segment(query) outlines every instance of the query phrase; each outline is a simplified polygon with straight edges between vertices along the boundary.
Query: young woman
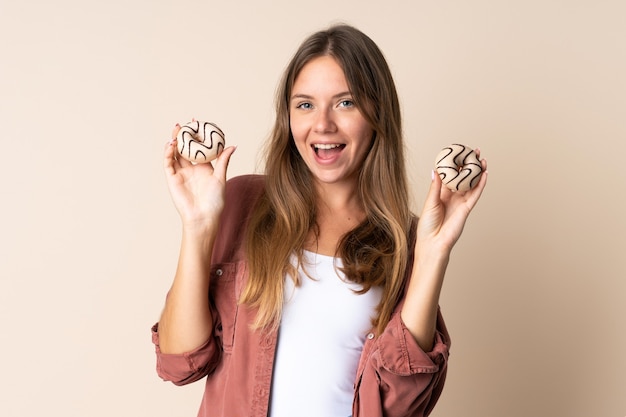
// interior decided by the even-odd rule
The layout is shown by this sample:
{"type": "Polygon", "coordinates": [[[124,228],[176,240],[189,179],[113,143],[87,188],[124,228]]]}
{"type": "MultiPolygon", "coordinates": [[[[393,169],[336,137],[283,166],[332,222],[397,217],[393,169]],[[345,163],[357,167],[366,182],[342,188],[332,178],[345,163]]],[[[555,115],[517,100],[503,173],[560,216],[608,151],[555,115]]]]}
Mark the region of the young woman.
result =
{"type": "Polygon", "coordinates": [[[208,377],[199,416],[291,417],[424,416],[430,413],[440,395],[445,378],[450,339],[437,306],[450,253],[485,186],[486,174],[474,189],[464,193],[448,191],[435,174],[419,221],[410,211],[404,160],[400,107],[391,73],[381,51],[369,37],[351,26],[337,25],[306,38],[286,69],[277,96],[277,119],[267,147],[266,173],[225,180],[228,163],[235,149],[229,146],[214,163],[193,165],[176,156],[175,138],[165,148],[165,170],[170,192],[182,220],[182,240],[177,271],[159,323],[153,327],[158,373],[164,379],[180,385],[208,377]]]}

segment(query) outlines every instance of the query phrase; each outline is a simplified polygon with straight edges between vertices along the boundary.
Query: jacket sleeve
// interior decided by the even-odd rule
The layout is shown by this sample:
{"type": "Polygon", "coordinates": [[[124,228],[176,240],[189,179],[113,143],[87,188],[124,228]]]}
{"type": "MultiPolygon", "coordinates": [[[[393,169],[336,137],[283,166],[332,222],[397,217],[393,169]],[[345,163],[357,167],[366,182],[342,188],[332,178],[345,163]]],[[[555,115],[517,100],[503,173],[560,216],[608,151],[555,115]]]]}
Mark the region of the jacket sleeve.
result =
{"type": "Polygon", "coordinates": [[[158,328],[158,323],[152,327],[152,341],[155,347],[157,361],[156,366],[157,374],[165,381],[169,381],[177,385],[185,385],[197,381],[210,373],[216,366],[220,359],[220,349],[214,338],[210,338],[207,342],[192,351],[180,354],[165,354],[160,351],[158,328]]]}
{"type": "Polygon", "coordinates": [[[376,338],[369,340],[364,349],[364,355],[357,379],[353,413],[354,417],[384,416],[403,417],[420,417],[429,415],[440,396],[445,380],[450,343],[450,339],[440,312],[438,312],[437,327],[434,346],[430,352],[423,352],[401,319],[398,311],[392,318],[382,334],[376,338]]]}
{"type": "Polygon", "coordinates": [[[241,274],[241,270],[233,260],[239,260],[243,255],[243,241],[248,217],[252,208],[264,190],[264,177],[259,175],[246,175],[230,179],[227,184],[225,207],[220,220],[220,227],[212,255],[211,282],[210,296],[207,300],[211,305],[214,324],[213,336],[202,345],[189,352],[178,354],[165,354],[160,351],[158,327],[158,323],[152,327],[152,341],[155,346],[157,365],[157,374],[164,380],[179,385],[192,383],[212,373],[220,362],[224,351],[231,348],[237,308],[237,302],[235,294],[236,282],[235,275],[241,274]]]}

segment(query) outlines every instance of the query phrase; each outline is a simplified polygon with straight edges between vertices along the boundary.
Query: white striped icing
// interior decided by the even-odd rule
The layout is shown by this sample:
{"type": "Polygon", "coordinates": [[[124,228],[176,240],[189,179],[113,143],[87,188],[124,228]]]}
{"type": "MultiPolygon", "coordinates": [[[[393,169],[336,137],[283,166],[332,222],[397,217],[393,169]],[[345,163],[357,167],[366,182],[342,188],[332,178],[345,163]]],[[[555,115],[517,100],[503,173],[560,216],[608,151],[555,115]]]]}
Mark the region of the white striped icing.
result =
{"type": "Polygon", "coordinates": [[[442,149],[436,159],[436,170],[442,181],[448,188],[454,191],[467,191],[474,187],[478,182],[482,173],[482,165],[474,151],[470,148],[460,144],[452,144],[442,149]]]}
{"type": "Polygon", "coordinates": [[[193,121],[182,126],[177,135],[177,143],[178,151],[181,156],[189,161],[196,163],[207,163],[218,157],[225,148],[225,136],[221,129],[216,125],[209,122],[193,121]]]}

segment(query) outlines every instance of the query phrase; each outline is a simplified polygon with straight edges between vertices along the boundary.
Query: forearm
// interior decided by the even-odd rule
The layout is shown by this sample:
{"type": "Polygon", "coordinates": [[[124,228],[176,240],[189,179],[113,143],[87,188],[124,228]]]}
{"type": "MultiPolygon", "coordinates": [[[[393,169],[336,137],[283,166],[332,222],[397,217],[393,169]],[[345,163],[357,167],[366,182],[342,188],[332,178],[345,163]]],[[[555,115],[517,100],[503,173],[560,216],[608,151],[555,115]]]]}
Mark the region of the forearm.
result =
{"type": "Polygon", "coordinates": [[[433,254],[429,253],[417,253],[414,262],[409,286],[401,313],[401,317],[405,325],[421,348],[427,352],[431,350],[434,343],[439,302],[442,287],[446,269],[449,261],[449,253],[444,251],[443,253],[437,252],[433,254]]]}
{"type": "Polygon", "coordinates": [[[198,347],[210,337],[212,332],[212,318],[208,300],[209,286],[209,273],[211,261],[211,254],[216,233],[213,226],[206,228],[183,228],[183,232],[179,259],[175,277],[167,297],[164,309],[159,322],[159,328],[160,348],[163,353],[182,353],[190,351],[198,347]]]}

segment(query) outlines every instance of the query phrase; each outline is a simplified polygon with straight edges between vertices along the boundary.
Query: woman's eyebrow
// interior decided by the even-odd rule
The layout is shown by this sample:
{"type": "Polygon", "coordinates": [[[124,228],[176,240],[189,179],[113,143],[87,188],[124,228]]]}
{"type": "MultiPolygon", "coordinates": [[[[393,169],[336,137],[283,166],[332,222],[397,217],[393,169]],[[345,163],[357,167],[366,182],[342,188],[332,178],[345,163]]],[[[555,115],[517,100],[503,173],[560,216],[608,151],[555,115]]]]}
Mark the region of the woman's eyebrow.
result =
{"type": "MultiPolygon", "coordinates": [[[[291,100],[296,99],[313,99],[313,96],[301,93],[297,93],[292,95],[291,100]]],[[[341,97],[350,96],[352,95],[349,91],[345,91],[334,95],[333,94],[332,99],[336,99],[341,97]]]]}
{"type": "Polygon", "coordinates": [[[298,93],[293,95],[292,94],[291,100],[296,99],[311,99],[314,97],[304,94],[298,93]]]}

